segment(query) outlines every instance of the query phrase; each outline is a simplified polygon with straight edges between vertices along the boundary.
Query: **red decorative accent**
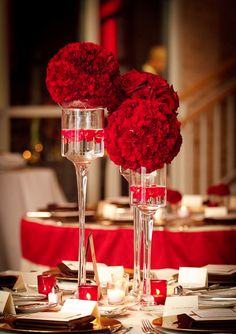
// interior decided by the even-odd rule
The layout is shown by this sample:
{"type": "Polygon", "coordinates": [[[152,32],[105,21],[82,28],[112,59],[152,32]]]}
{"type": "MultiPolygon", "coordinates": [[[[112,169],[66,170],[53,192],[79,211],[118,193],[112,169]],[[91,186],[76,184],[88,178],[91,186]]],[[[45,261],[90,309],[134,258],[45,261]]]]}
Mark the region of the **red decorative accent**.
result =
{"type": "Polygon", "coordinates": [[[61,132],[62,140],[72,142],[79,142],[85,140],[89,142],[93,141],[95,139],[96,144],[97,143],[101,143],[104,137],[104,130],[102,129],[98,130],[90,129],[62,129],[61,132]]]}
{"type": "Polygon", "coordinates": [[[144,188],[140,186],[132,186],[131,185],[130,190],[133,194],[133,198],[137,200],[138,201],[144,200],[147,201],[152,198],[154,199],[158,197],[165,198],[166,187],[160,186],[154,186],[156,185],[144,188]],[[144,194],[145,198],[141,198],[144,194]]]}
{"type": "Polygon", "coordinates": [[[180,192],[176,190],[168,189],[167,190],[167,202],[171,204],[176,204],[180,202],[182,198],[182,196],[180,192]]]}
{"type": "Polygon", "coordinates": [[[228,184],[225,184],[221,183],[223,184],[214,185],[210,186],[207,191],[208,195],[226,196],[230,195],[230,189],[228,184]]]}
{"type": "Polygon", "coordinates": [[[105,47],[108,50],[112,52],[116,55],[117,55],[117,34],[118,36],[117,27],[117,14],[119,11],[121,7],[121,0],[108,0],[100,5],[101,30],[101,45],[105,47]]]}
{"type": "Polygon", "coordinates": [[[98,299],[98,286],[96,285],[86,284],[82,284],[84,285],[80,285],[78,289],[78,298],[84,300],[90,300],[97,301],[98,299]]]}
{"type": "Polygon", "coordinates": [[[108,50],[117,55],[117,21],[113,18],[109,18],[111,19],[107,19],[101,26],[101,44],[108,50]]]}

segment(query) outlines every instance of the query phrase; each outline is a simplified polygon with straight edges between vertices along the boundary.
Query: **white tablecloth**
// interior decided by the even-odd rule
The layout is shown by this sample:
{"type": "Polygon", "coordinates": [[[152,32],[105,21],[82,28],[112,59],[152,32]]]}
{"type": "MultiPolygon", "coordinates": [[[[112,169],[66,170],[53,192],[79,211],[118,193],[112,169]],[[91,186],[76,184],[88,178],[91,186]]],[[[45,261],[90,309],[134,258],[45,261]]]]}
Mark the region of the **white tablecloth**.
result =
{"type": "Polygon", "coordinates": [[[15,269],[20,269],[20,261],[21,257],[19,228],[20,226],[20,220],[26,211],[35,210],[46,206],[50,203],[61,203],[65,202],[65,197],[59,186],[56,176],[53,170],[48,168],[24,168],[16,170],[8,170],[0,171],[0,270],[4,270],[8,268],[15,269]]]}

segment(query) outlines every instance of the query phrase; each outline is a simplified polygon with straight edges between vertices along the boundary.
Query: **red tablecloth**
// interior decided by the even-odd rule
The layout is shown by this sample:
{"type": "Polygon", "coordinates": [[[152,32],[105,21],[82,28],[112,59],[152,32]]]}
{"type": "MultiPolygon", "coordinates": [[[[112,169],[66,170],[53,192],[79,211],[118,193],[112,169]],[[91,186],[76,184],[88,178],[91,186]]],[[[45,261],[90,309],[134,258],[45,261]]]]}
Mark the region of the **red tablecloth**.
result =
{"type": "MultiPolygon", "coordinates": [[[[197,229],[184,231],[172,231],[167,229],[161,230],[154,230],[153,234],[152,255],[152,268],[174,268],[178,269],[181,266],[202,266],[208,264],[236,264],[236,228],[213,227],[212,230],[197,229]]],[[[55,226],[42,222],[35,222],[29,219],[24,218],[21,222],[21,238],[22,254],[23,258],[37,264],[53,267],[63,260],[77,260],[78,254],[78,227],[74,226],[55,226]]],[[[86,229],[86,236],[92,232],[94,240],[97,261],[111,265],[122,265],[128,268],[133,268],[133,231],[132,227],[128,228],[109,227],[105,228],[98,225],[89,225],[86,229]]]]}

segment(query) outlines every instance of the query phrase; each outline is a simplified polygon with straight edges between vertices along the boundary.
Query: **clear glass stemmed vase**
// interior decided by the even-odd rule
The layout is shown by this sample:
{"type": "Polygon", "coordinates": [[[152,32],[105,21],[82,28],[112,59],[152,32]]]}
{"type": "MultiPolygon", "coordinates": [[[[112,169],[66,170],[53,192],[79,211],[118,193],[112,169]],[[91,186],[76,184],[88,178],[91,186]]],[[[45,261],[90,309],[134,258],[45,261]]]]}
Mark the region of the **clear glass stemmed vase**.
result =
{"type": "Polygon", "coordinates": [[[61,133],[62,155],[72,162],[74,164],[76,171],[78,198],[79,233],[79,251],[78,258],[79,262],[78,275],[78,287],[82,284],[86,284],[86,256],[85,233],[85,210],[86,200],[87,178],[87,173],[92,161],[104,155],[104,108],[93,108],[89,109],[83,108],[62,108],[61,133]]]}
{"type": "Polygon", "coordinates": [[[135,171],[130,171],[130,201],[132,205],[138,208],[142,216],[143,223],[144,247],[143,270],[143,289],[141,298],[141,302],[144,308],[154,305],[154,298],[151,294],[150,280],[151,260],[152,235],[153,229],[153,216],[159,208],[166,205],[166,164],[164,167],[153,171],[149,173],[144,166],[135,171]]]}

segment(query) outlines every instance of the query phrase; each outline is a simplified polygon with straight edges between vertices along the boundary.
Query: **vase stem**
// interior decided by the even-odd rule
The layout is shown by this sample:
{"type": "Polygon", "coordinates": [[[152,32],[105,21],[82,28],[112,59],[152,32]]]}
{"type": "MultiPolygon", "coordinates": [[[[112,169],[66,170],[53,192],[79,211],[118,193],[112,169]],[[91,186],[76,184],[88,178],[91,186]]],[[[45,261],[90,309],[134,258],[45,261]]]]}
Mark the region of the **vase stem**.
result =
{"type": "Polygon", "coordinates": [[[143,294],[142,299],[145,303],[150,304],[152,304],[154,299],[151,295],[150,277],[151,263],[151,248],[152,244],[153,224],[153,216],[149,215],[142,214],[143,218],[142,220],[143,222],[144,243],[144,249],[143,270],[143,294]]]}
{"type": "Polygon", "coordinates": [[[85,231],[85,215],[86,195],[87,181],[88,165],[79,165],[75,164],[76,172],[77,183],[78,197],[78,205],[79,227],[79,247],[78,260],[79,264],[78,271],[78,286],[79,286],[86,283],[86,254],[85,231]]]}
{"type": "Polygon", "coordinates": [[[130,294],[136,296],[136,297],[140,295],[140,280],[141,282],[140,273],[140,255],[141,239],[142,223],[141,225],[140,213],[137,207],[133,206],[134,226],[134,273],[132,290],[131,290],[130,294]]]}

